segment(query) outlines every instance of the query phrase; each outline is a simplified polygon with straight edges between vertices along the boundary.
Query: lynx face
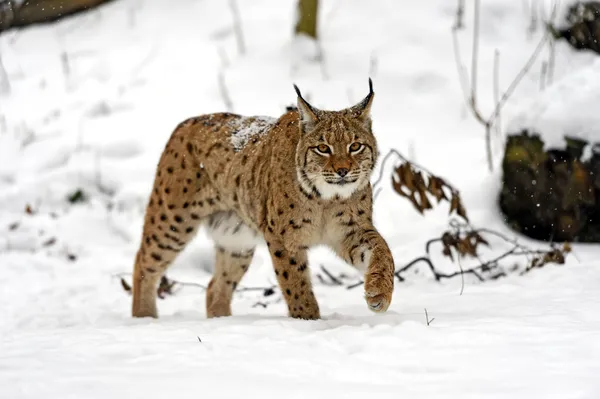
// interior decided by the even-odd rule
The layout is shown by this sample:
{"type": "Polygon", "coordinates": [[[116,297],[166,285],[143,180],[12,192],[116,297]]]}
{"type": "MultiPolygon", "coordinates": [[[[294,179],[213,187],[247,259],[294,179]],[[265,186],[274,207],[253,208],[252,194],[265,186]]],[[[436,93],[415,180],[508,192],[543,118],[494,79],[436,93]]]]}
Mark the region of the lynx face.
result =
{"type": "Polygon", "coordinates": [[[296,151],[296,163],[298,178],[303,189],[308,193],[316,191],[325,199],[331,199],[336,197],[347,198],[351,196],[353,192],[365,186],[368,182],[377,158],[376,142],[371,130],[371,123],[369,112],[373,96],[372,90],[362,102],[351,108],[340,111],[326,111],[318,110],[306,102],[299,93],[298,104],[300,119],[301,138],[296,151]]]}

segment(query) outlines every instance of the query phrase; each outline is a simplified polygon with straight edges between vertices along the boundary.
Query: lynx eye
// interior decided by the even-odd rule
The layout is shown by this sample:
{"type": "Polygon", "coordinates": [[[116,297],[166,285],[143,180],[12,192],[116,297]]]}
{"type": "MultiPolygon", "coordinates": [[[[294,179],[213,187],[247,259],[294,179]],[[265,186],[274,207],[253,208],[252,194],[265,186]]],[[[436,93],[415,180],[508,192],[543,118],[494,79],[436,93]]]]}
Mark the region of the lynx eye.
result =
{"type": "Polygon", "coordinates": [[[357,152],[364,146],[361,143],[355,142],[350,145],[349,150],[351,152],[357,152]]]}
{"type": "Polygon", "coordinates": [[[329,146],[325,144],[319,144],[316,148],[317,152],[321,153],[322,154],[330,154],[331,152],[331,150],[329,146]]]}

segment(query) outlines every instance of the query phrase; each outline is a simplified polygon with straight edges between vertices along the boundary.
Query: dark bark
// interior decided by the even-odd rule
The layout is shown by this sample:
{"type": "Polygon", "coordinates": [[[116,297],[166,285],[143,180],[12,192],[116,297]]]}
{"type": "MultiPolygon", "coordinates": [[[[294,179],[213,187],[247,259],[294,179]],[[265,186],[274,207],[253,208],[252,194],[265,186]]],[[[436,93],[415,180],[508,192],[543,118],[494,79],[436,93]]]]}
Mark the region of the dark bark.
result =
{"type": "Polygon", "coordinates": [[[524,132],[508,136],[503,163],[503,179],[500,197],[500,208],[510,226],[519,232],[534,239],[549,241],[588,242],[600,242],[600,156],[598,145],[594,145],[591,159],[582,160],[582,155],[586,142],[575,138],[565,137],[566,144],[565,148],[544,148],[543,136],[524,132]]]}
{"type": "Polygon", "coordinates": [[[565,16],[566,24],[566,28],[562,29],[557,29],[550,24],[549,28],[556,39],[565,39],[575,48],[579,50],[591,50],[600,54],[600,2],[596,1],[581,1],[570,6],[565,16]]]}
{"type": "Polygon", "coordinates": [[[66,16],[85,11],[113,0],[28,0],[18,7],[12,0],[0,2],[0,32],[11,28],[27,26],[33,24],[53,22],[66,16]]]}
{"type": "Polygon", "coordinates": [[[302,33],[307,35],[317,40],[318,5],[318,0],[298,0],[298,18],[297,23],[295,29],[296,34],[302,33]]]}

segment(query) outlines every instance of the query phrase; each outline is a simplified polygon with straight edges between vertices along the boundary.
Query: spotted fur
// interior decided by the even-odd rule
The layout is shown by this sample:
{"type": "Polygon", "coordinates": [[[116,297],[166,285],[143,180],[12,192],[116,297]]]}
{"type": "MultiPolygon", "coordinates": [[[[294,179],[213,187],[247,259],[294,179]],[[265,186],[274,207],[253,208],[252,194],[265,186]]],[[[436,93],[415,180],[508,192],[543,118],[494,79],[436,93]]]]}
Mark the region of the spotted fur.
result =
{"type": "Polygon", "coordinates": [[[370,84],[370,94],[356,106],[339,111],[318,110],[305,101],[297,88],[298,108],[287,112],[277,119],[219,113],[190,118],[178,125],[163,151],[156,171],[154,185],[146,210],[142,240],[135,260],[132,313],[136,317],[157,317],[156,288],[160,277],[201,226],[206,226],[215,246],[216,263],[206,296],[207,317],[230,316],[232,295],[250,265],[256,244],[267,242],[276,276],[291,317],[306,319],[320,318],[319,306],[312,289],[307,253],[310,247],[321,244],[328,245],[347,262],[365,272],[365,298],[370,309],[377,312],[388,310],[393,290],[393,259],[387,244],[372,224],[372,194],[369,179],[378,156],[376,141],[371,129],[370,109],[374,95],[370,84]]]}

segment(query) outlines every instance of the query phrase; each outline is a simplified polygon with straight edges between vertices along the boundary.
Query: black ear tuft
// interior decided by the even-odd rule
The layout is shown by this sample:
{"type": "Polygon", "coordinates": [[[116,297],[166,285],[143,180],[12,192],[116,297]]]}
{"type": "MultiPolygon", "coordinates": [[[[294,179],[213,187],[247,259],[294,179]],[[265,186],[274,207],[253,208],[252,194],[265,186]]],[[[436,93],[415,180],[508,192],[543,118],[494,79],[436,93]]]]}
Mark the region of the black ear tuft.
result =
{"type": "Polygon", "coordinates": [[[303,99],[302,95],[299,89],[296,84],[293,84],[293,86],[298,97],[302,99],[303,99]]]}
{"type": "Polygon", "coordinates": [[[353,116],[359,119],[363,123],[368,126],[370,126],[370,111],[374,96],[373,85],[372,79],[369,76],[369,92],[365,98],[357,104],[351,107],[346,110],[353,116]]]}
{"type": "Polygon", "coordinates": [[[310,105],[303,97],[298,87],[294,84],[293,86],[295,90],[298,97],[297,102],[298,113],[299,113],[301,129],[304,131],[310,130],[315,125],[318,120],[318,115],[319,111],[310,105]]]}

